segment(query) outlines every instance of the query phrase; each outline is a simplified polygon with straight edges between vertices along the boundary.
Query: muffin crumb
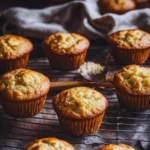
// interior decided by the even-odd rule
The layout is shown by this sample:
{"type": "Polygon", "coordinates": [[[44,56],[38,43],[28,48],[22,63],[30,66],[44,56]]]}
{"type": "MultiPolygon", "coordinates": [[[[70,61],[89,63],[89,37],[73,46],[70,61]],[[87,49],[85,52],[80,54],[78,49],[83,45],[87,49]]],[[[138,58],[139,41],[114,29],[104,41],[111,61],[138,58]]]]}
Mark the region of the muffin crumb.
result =
{"type": "Polygon", "coordinates": [[[105,67],[98,63],[91,62],[89,61],[90,62],[86,62],[80,67],[80,71],[81,73],[86,75],[87,74],[92,75],[96,75],[100,74],[104,71],[105,67]]]}

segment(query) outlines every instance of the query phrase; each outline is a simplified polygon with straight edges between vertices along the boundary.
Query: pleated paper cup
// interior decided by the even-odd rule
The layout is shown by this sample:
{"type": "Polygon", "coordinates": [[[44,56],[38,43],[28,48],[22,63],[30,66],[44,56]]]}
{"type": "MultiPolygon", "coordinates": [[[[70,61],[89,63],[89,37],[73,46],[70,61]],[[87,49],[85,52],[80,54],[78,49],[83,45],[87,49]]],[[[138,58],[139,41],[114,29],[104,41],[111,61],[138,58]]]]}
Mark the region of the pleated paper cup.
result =
{"type": "Polygon", "coordinates": [[[149,48],[147,49],[127,49],[123,48],[111,47],[111,52],[114,58],[117,63],[125,65],[134,64],[141,64],[146,63],[144,62],[148,59],[150,50],[149,48]]]}
{"type": "Polygon", "coordinates": [[[65,118],[59,114],[57,113],[59,120],[60,124],[66,131],[72,135],[77,136],[89,135],[96,132],[100,127],[104,114],[104,112],[102,113],[97,116],[87,119],[69,119],[65,118]]]}
{"type": "Polygon", "coordinates": [[[0,60],[0,73],[5,73],[15,69],[21,68],[25,68],[28,62],[29,58],[29,55],[31,54],[27,54],[23,56],[15,59],[10,60],[12,59],[8,59],[0,60]]]}
{"type": "Polygon", "coordinates": [[[73,70],[78,68],[84,63],[87,52],[87,50],[83,51],[82,53],[76,54],[72,55],[74,54],[67,54],[63,55],[52,52],[54,51],[49,50],[45,50],[45,52],[47,55],[49,62],[52,67],[52,68],[64,70],[73,70]]]}
{"type": "Polygon", "coordinates": [[[31,117],[39,113],[42,109],[45,103],[46,97],[47,96],[42,96],[44,97],[41,97],[37,99],[30,100],[24,101],[10,101],[5,99],[1,99],[1,104],[5,113],[13,117],[21,118],[30,117],[31,117]]]}
{"type": "Polygon", "coordinates": [[[150,95],[137,95],[126,93],[123,92],[118,90],[117,88],[116,90],[117,96],[119,101],[121,105],[122,106],[131,110],[140,111],[142,111],[150,109],[150,95]]]}

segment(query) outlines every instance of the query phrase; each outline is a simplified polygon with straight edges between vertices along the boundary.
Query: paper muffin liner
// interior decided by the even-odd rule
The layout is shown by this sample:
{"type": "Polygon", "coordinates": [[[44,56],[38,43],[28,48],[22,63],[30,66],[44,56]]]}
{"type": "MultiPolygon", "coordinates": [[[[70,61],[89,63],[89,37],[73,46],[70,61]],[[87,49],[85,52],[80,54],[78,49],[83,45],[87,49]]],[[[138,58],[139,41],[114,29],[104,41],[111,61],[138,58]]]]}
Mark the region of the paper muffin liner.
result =
{"type": "Polygon", "coordinates": [[[150,109],[150,96],[148,95],[134,95],[126,93],[121,92],[117,90],[117,92],[116,90],[117,94],[118,100],[121,106],[127,108],[131,110],[141,111],[150,109]]]}
{"type": "Polygon", "coordinates": [[[67,54],[63,55],[55,53],[50,50],[49,51],[45,50],[45,52],[47,56],[52,67],[52,68],[64,70],[71,70],[79,68],[84,62],[86,56],[87,50],[86,50],[81,53],[77,54],[67,54]]]}
{"type": "Polygon", "coordinates": [[[87,135],[94,133],[98,130],[101,124],[104,114],[104,111],[103,113],[95,117],[87,119],[73,120],[75,119],[70,120],[72,119],[67,119],[58,114],[57,113],[60,124],[66,131],[72,135],[76,136],[80,136],[87,135]]]}
{"type": "Polygon", "coordinates": [[[142,64],[148,59],[149,55],[150,49],[146,49],[136,50],[125,49],[117,48],[113,47],[111,50],[112,54],[114,58],[117,63],[126,65],[131,64],[142,64]]]}
{"type": "Polygon", "coordinates": [[[30,117],[35,115],[41,111],[45,103],[46,97],[47,96],[43,96],[43,97],[37,99],[22,101],[9,101],[4,99],[0,99],[4,112],[9,115],[13,117],[23,118],[26,117],[30,117]]]}
{"type": "Polygon", "coordinates": [[[28,62],[29,56],[31,54],[27,54],[23,56],[13,60],[0,60],[0,73],[5,73],[12,70],[20,68],[25,68],[28,62]]]}

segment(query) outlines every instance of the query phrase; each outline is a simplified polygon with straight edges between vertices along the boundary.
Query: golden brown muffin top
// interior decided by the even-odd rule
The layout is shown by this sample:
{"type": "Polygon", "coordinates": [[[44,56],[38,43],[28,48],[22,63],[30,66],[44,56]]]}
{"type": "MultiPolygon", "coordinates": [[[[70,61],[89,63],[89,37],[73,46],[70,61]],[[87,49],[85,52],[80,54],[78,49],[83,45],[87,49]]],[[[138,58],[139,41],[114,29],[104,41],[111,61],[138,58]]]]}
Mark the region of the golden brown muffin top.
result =
{"type": "Polygon", "coordinates": [[[50,48],[53,52],[60,54],[77,54],[82,52],[83,51],[87,50],[87,49],[89,46],[89,41],[84,37],[78,34],[74,33],[68,33],[58,32],[60,33],[53,34],[46,38],[42,44],[42,46],[45,50],[45,48],[48,49],[50,48]]]}
{"type": "Polygon", "coordinates": [[[114,81],[114,86],[116,86],[123,90],[133,94],[133,93],[144,94],[150,94],[150,68],[148,67],[143,67],[136,65],[130,65],[125,67],[117,73],[115,74],[114,81]]]}
{"type": "Polygon", "coordinates": [[[123,13],[127,11],[133,10],[136,6],[136,4],[134,0],[99,0],[100,5],[103,5],[100,7],[104,7],[104,10],[105,8],[108,12],[117,13],[123,13]]]}
{"type": "Polygon", "coordinates": [[[42,138],[44,139],[40,139],[36,140],[30,144],[24,149],[27,150],[75,150],[75,149],[72,145],[67,142],[63,140],[60,140],[56,138],[42,138]]]}
{"type": "Polygon", "coordinates": [[[121,48],[136,49],[143,49],[150,48],[150,34],[138,29],[134,29],[136,30],[124,30],[116,32],[112,34],[108,37],[109,42],[113,44],[117,47],[121,48]]]}
{"type": "Polygon", "coordinates": [[[107,145],[106,145],[98,149],[99,150],[136,150],[134,148],[128,145],[124,144],[117,144],[119,145],[115,144],[109,144],[107,145]]]}
{"type": "Polygon", "coordinates": [[[90,88],[86,87],[76,87],[64,91],[58,94],[54,97],[53,104],[56,111],[57,112],[61,115],[67,118],[76,119],[80,119],[89,118],[100,114],[104,112],[108,104],[106,98],[99,92],[90,88]]]}
{"type": "Polygon", "coordinates": [[[50,82],[48,78],[42,74],[38,72],[26,69],[17,69],[6,73],[0,77],[0,97],[6,99],[14,101],[19,101],[35,99],[45,95],[47,93],[48,93],[50,86],[50,82]]]}
{"type": "Polygon", "coordinates": [[[6,34],[2,36],[0,36],[0,59],[15,59],[24,55],[30,52],[31,50],[32,52],[33,47],[32,43],[27,39],[20,36],[10,34],[6,34]]]}

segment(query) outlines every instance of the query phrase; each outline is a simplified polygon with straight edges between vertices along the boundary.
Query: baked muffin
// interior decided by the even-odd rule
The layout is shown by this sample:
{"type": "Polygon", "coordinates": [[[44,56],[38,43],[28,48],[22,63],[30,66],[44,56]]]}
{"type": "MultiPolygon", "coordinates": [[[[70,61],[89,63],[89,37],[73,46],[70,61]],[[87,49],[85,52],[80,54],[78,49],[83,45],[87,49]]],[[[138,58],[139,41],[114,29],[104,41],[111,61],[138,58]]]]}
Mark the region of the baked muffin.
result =
{"type": "Polygon", "coordinates": [[[33,48],[33,46],[31,42],[27,39],[20,36],[10,34],[6,34],[1,36],[0,37],[0,73],[4,73],[13,70],[13,69],[22,68],[26,67],[27,63],[28,63],[29,55],[33,48]]]}
{"type": "Polygon", "coordinates": [[[150,34],[141,30],[136,29],[134,30],[123,30],[116,32],[112,34],[108,37],[108,41],[110,45],[111,49],[111,52],[114,57],[114,58],[117,63],[126,65],[127,64],[143,64],[147,59],[149,55],[150,47],[150,34]]]}
{"type": "Polygon", "coordinates": [[[147,8],[149,4],[149,0],[135,0],[136,2],[136,8],[139,9],[143,8],[147,8]]]}
{"type": "Polygon", "coordinates": [[[78,34],[72,33],[64,33],[60,32],[60,33],[53,34],[45,39],[42,44],[43,49],[44,49],[47,56],[52,67],[58,69],[67,70],[71,70],[79,68],[83,63],[85,59],[88,47],[89,47],[89,40],[84,37],[78,34]]]}
{"type": "Polygon", "coordinates": [[[55,138],[42,138],[44,139],[40,139],[36,140],[30,144],[24,149],[26,150],[75,150],[75,149],[72,145],[67,142],[66,141],[55,138]]]}
{"type": "Polygon", "coordinates": [[[136,7],[136,5],[135,0],[99,0],[99,2],[100,10],[102,14],[107,13],[111,13],[122,14],[135,9],[136,7]]]}
{"type": "Polygon", "coordinates": [[[124,144],[109,144],[107,145],[106,145],[102,147],[101,147],[97,150],[136,150],[134,148],[128,145],[124,144]]]}
{"type": "Polygon", "coordinates": [[[41,111],[45,102],[46,98],[48,92],[50,87],[50,83],[49,79],[42,74],[31,70],[20,68],[22,69],[17,69],[4,74],[0,78],[0,101],[4,110],[4,112],[14,117],[29,117],[33,116],[41,111]]]}
{"type": "Polygon", "coordinates": [[[106,108],[108,104],[106,98],[100,93],[99,92],[87,87],[77,87],[69,89],[63,91],[54,97],[53,104],[55,110],[58,116],[60,124],[61,125],[71,134],[77,136],[88,135],[97,131],[99,128],[101,124],[106,108]]]}
{"type": "Polygon", "coordinates": [[[119,72],[115,74],[113,83],[116,89],[116,94],[117,92],[118,99],[122,105],[132,110],[145,110],[150,109],[150,68],[148,67],[143,67],[136,65],[129,65],[120,70],[119,72]]]}

